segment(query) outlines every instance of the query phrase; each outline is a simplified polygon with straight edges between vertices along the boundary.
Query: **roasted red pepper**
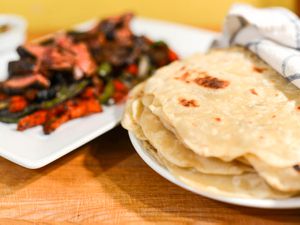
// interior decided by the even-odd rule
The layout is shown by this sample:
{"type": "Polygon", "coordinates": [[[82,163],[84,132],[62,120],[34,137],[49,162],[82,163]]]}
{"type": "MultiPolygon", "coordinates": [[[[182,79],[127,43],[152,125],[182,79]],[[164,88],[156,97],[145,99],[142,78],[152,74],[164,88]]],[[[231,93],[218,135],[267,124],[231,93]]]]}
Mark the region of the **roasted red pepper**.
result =
{"type": "Polygon", "coordinates": [[[168,51],[168,57],[171,62],[176,61],[174,60],[178,60],[178,57],[176,53],[170,49],[168,51]]]}
{"type": "Polygon", "coordinates": [[[14,113],[15,112],[20,112],[22,111],[27,107],[28,103],[26,99],[24,97],[20,96],[14,96],[10,98],[9,107],[9,111],[14,113]]]}
{"type": "Polygon", "coordinates": [[[77,99],[70,100],[54,108],[49,112],[46,120],[43,127],[45,134],[49,134],[55,130],[64,123],[70,120],[86,116],[95,113],[102,112],[102,108],[99,102],[96,98],[83,99],[75,98],[77,99]]]}
{"type": "Polygon", "coordinates": [[[131,64],[127,67],[126,71],[131,74],[136,76],[138,73],[138,68],[136,64],[131,64]]]}
{"type": "Polygon", "coordinates": [[[27,116],[19,120],[17,129],[20,131],[23,131],[30,128],[44,124],[46,120],[47,116],[47,111],[45,110],[39,110],[41,111],[34,112],[34,113],[27,116]]]}
{"type": "Polygon", "coordinates": [[[114,86],[114,91],[115,89],[113,96],[114,101],[117,103],[122,102],[120,101],[124,100],[127,95],[129,90],[128,89],[126,85],[122,82],[118,80],[114,80],[113,82],[114,86]]]}

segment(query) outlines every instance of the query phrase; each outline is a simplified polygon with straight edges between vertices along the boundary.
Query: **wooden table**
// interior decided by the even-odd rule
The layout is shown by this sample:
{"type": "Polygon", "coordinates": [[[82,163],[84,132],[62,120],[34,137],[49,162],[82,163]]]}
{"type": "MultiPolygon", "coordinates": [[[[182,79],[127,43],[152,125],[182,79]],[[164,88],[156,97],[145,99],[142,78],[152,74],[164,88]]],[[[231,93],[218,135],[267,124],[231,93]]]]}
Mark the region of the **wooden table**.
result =
{"type": "Polygon", "coordinates": [[[120,224],[129,223],[136,224],[158,222],[176,224],[200,222],[198,224],[231,224],[235,223],[244,224],[279,224],[300,223],[300,210],[264,210],[239,207],[217,202],[188,192],[174,185],[157,174],[144,163],[135,152],[128,138],[127,132],[119,127],[98,138],[50,165],[38,170],[27,170],[4,159],[0,159],[0,219],[0,224],[15,224],[11,222],[19,222],[16,224],[53,224],[64,220],[64,225],[80,222],[93,224],[97,222],[107,224],[120,224]]]}
{"type": "MultiPolygon", "coordinates": [[[[122,224],[126,223],[137,224],[160,222],[166,224],[188,224],[192,223],[207,224],[231,224],[235,223],[242,224],[300,224],[300,210],[262,210],[229,205],[212,200],[193,194],[178,187],[161,177],[146,165],[135,152],[130,142],[126,131],[118,127],[113,130],[49,165],[39,170],[32,170],[26,169],[0,158],[0,224],[71,224],[75,223],[92,224],[122,224]]],[[[40,34],[31,34],[30,38],[40,36],[40,34]]]]}

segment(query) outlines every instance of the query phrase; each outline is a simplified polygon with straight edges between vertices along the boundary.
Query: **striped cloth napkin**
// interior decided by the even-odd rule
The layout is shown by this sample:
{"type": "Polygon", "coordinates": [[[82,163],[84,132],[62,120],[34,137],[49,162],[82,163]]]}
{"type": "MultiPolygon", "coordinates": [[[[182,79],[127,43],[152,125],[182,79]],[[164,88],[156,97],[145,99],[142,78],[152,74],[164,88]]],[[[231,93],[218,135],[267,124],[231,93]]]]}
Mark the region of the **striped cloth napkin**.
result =
{"type": "Polygon", "coordinates": [[[226,18],[221,38],[214,42],[213,47],[226,47],[238,44],[246,47],[257,55],[287,79],[299,88],[300,88],[300,20],[294,13],[284,8],[278,8],[280,7],[258,9],[248,5],[242,4],[235,4],[230,10],[226,18]]]}

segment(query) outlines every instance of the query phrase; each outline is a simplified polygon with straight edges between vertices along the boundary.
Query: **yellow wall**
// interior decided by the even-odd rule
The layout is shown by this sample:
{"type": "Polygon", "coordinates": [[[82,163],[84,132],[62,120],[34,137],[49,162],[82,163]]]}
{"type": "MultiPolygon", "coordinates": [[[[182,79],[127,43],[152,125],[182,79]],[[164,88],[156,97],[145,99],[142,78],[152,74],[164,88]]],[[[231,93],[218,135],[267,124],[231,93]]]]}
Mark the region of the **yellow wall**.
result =
{"type": "Polygon", "coordinates": [[[49,0],[0,0],[0,13],[14,13],[22,15],[29,21],[29,27],[31,32],[44,32],[70,26],[77,23],[96,17],[100,17],[125,11],[130,10],[141,16],[151,17],[195,25],[215,28],[220,27],[228,9],[233,2],[247,2],[256,6],[284,6],[294,10],[294,2],[297,0],[249,0],[245,1],[223,0],[135,0],[49,0]]]}

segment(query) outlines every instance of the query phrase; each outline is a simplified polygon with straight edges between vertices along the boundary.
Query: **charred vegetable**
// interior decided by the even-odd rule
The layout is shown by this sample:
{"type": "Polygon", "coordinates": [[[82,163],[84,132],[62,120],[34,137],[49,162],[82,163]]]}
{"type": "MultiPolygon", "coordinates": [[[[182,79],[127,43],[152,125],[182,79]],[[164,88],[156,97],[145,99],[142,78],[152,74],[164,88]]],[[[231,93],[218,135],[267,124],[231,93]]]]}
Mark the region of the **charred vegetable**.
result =
{"type": "Polygon", "coordinates": [[[18,120],[27,115],[37,110],[45,110],[50,109],[55,106],[67,100],[72,98],[81,93],[88,84],[89,82],[88,80],[84,80],[77,83],[72,84],[70,87],[63,86],[57,93],[57,97],[51,100],[43,102],[39,104],[33,104],[25,108],[21,111],[17,112],[13,112],[10,110],[4,110],[0,111],[0,121],[3,122],[10,123],[14,123],[18,122],[18,120]]]}

